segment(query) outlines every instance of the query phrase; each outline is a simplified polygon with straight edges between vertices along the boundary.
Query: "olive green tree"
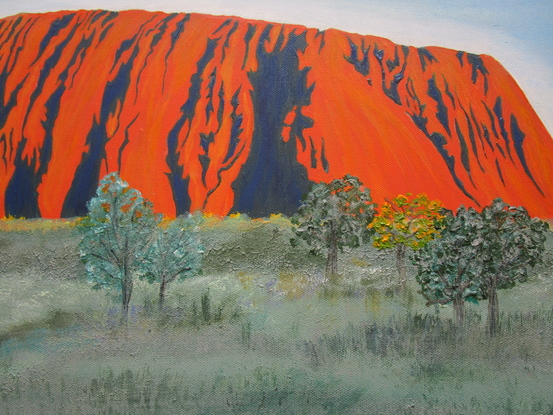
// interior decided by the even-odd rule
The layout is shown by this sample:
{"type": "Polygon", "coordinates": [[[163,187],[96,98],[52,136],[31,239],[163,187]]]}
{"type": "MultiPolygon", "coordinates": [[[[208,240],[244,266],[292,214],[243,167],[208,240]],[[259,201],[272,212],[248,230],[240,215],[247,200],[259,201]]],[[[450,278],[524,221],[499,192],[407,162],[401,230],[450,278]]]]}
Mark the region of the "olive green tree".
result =
{"type": "Polygon", "coordinates": [[[507,205],[501,198],[497,198],[490,205],[483,208],[481,215],[484,226],[478,243],[482,250],[485,263],[485,268],[480,278],[486,287],[485,297],[488,301],[488,315],[487,324],[488,332],[492,337],[497,333],[499,320],[499,308],[497,290],[511,288],[518,282],[523,282],[527,280],[529,267],[533,267],[541,262],[545,248],[546,234],[550,228],[547,223],[537,218],[531,218],[524,207],[516,207],[507,205]]]}
{"type": "Polygon", "coordinates": [[[476,303],[485,296],[485,285],[480,277],[484,271],[484,259],[480,247],[481,230],[483,226],[483,222],[479,213],[475,209],[460,207],[455,215],[451,214],[446,216],[443,221],[444,227],[441,232],[440,237],[428,242],[420,249],[413,251],[411,259],[417,270],[416,279],[421,287],[420,292],[427,301],[426,306],[453,304],[455,320],[458,326],[463,326],[465,318],[465,301],[471,301],[476,303]]]}
{"type": "Polygon", "coordinates": [[[497,332],[499,323],[498,289],[512,288],[517,282],[521,283],[527,281],[529,268],[541,262],[544,250],[548,224],[538,219],[532,219],[523,207],[508,206],[501,198],[497,198],[490,205],[483,208],[481,213],[461,207],[454,218],[447,218],[441,237],[427,244],[422,250],[415,252],[412,258],[418,270],[417,279],[422,288],[421,292],[430,304],[437,303],[442,304],[453,303],[456,310],[456,320],[461,323],[463,314],[463,301],[467,300],[471,301],[488,300],[487,332],[493,337],[497,332]]]}
{"type": "Polygon", "coordinates": [[[328,250],[325,270],[325,276],[330,279],[337,277],[338,251],[346,247],[354,248],[369,241],[372,233],[368,226],[374,218],[376,204],[372,203],[369,189],[365,188],[357,177],[347,175],[340,179],[336,179],[329,183],[322,182],[314,185],[304,199],[296,214],[291,219],[292,229],[298,237],[291,240],[293,245],[297,244],[297,238],[301,239],[311,246],[314,253],[324,249],[328,250]]]}

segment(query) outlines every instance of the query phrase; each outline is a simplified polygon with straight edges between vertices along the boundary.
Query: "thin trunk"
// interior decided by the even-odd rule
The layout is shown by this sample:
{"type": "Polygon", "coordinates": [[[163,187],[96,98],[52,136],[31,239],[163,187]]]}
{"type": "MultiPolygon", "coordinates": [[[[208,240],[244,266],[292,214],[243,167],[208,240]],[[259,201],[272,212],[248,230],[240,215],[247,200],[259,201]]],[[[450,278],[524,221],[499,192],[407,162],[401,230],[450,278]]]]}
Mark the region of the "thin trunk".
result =
{"type": "Polygon", "coordinates": [[[399,275],[401,287],[404,289],[406,288],[407,280],[405,263],[406,247],[404,244],[397,244],[396,247],[396,265],[399,275]]]}
{"type": "Polygon", "coordinates": [[[465,319],[465,312],[464,301],[460,296],[453,299],[453,303],[454,313],[455,323],[457,327],[461,327],[464,325],[465,319]]]}
{"type": "Polygon", "coordinates": [[[160,286],[159,295],[159,310],[162,310],[163,308],[165,297],[165,292],[167,285],[165,278],[163,278],[160,286]]]}
{"type": "Polygon", "coordinates": [[[122,291],[123,299],[123,308],[125,320],[127,318],[132,291],[133,287],[133,283],[129,276],[128,278],[127,276],[126,280],[123,285],[123,293],[122,291]]]}
{"type": "Polygon", "coordinates": [[[337,246],[337,237],[335,229],[333,224],[331,224],[330,238],[326,264],[325,275],[327,279],[331,280],[335,280],[337,276],[338,249],[337,246]]]}
{"type": "Polygon", "coordinates": [[[125,321],[127,320],[129,307],[130,302],[133,288],[133,282],[131,273],[127,264],[126,259],[122,271],[123,276],[123,280],[121,281],[122,285],[122,296],[123,312],[123,316],[125,321]]]}
{"type": "Polygon", "coordinates": [[[496,280],[495,276],[489,279],[487,292],[488,296],[488,315],[487,319],[488,333],[493,338],[497,333],[499,326],[499,311],[498,302],[496,280]]]}

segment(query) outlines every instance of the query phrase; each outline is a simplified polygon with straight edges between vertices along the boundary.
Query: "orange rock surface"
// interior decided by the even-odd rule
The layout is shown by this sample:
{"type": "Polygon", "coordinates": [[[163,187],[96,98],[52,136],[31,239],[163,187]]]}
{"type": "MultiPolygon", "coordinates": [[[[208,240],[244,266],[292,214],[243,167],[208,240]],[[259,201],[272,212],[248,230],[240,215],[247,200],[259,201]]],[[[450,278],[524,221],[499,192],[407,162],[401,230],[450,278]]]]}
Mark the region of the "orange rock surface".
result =
{"type": "Polygon", "coordinates": [[[171,216],[197,210],[223,215],[236,211],[256,217],[277,213],[292,214],[311,183],[331,180],[347,174],[358,176],[379,203],[400,193],[425,193],[454,210],[460,205],[480,207],[501,196],[508,204],[525,206],[534,217],[553,218],[553,140],[514,79],[491,57],[436,47],[420,48],[397,45],[383,38],[241,19],[192,14],[170,14],[141,11],[81,11],[17,15],[0,21],[0,216],[58,218],[86,214],[86,202],[94,195],[99,179],[109,172],[119,171],[122,178],[153,202],[156,210],[171,216]]]}

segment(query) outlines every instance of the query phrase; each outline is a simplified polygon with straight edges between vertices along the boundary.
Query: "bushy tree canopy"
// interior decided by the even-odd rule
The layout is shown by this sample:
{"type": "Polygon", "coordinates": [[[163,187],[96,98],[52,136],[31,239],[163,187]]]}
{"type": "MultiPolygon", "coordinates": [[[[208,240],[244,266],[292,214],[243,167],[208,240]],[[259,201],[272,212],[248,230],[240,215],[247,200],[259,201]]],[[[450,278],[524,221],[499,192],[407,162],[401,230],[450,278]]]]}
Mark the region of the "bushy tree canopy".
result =
{"type": "Polygon", "coordinates": [[[463,301],[488,300],[488,330],[491,335],[495,334],[498,326],[499,312],[497,290],[514,286],[516,282],[525,282],[528,276],[528,269],[541,261],[545,246],[545,242],[548,225],[539,219],[531,219],[525,208],[508,206],[502,199],[498,198],[479,213],[473,209],[459,208],[455,217],[447,217],[441,237],[429,243],[422,249],[414,253],[412,258],[418,269],[417,280],[421,285],[423,294],[430,304],[435,303],[446,304],[452,302],[456,308],[458,321],[462,320],[462,309],[463,301]]]}
{"type": "Polygon", "coordinates": [[[81,232],[82,238],[79,246],[82,259],[85,263],[88,279],[95,284],[94,288],[109,288],[121,291],[122,295],[122,302],[125,314],[127,313],[133,287],[133,275],[137,270],[141,256],[151,239],[154,230],[160,220],[159,216],[154,213],[152,204],[141,196],[140,192],[132,188],[115,173],[110,173],[101,180],[95,196],[88,203],[89,214],[78,222],[78,228],[81,232]]]}
{"type": "Polygon", "coordinates": [[[405,195],[399,195],[390,202],[383,203],[379,208],[379,212],[370,226],[376,233],[373,244],[376,247],[380,249],[392,248],[400,244],[416,249],[421,248],[438,234],[439,230],[436,226],[436,222],[443,218],[442,212],[443,208],[442,203],[437,200],[430,200],[426,194],[420,194],[414,197],[410,192],[405,195]]]}
{"type": "Polygon", "coordinates": [[[384,203],[379,207],[379,212],[370,226],[376,233],[372,244],[379,249],[396,249],[396,261],[401,283],[406,284],[405,260],[406,248],[420,249],[439,234],[439,224],[443,216],[443,207],[441,202],[437,200],[430,200],[426,194],[420,194],[414,197],[410,192],[405,195],[399,195],[392,200],[384,203]]]}
{"type": "Polygon", "coordinates": [[[478,242],[485,259],[485,270],[481,277],[485,282],[487,290],[485,299],[488,299],[488,331],[493,337],[498,329],[499,311],[497,289],[512,288],[516,282],[525,282],[528,277],[528,269],[541,262],[545,246],[546,234],[549,229],[548,224],[537,218],[532,219],[524,207],[516,207],[507,205],[501,198],[497,198],[490,205],[483,208],[481,215],[484,225],[484,229],[478,242]]]}
{"type": "Polygon", "coordinates": [[[168,285],[174,281],[181,281],[197,275],[201,272],[201,266],[203,250],[197,232],[201,219],[200,215],[189,215],[172,220],[167,226],[160,226],[156,231],[156,236],[145,253],[141,262],[142,277],[151,283],[160,283],[159,300],[159,307],[163,307],[166,289],[168,285]]]}
{"type": "Polygon", "coordinates": [[[483,222],[479,213],[473,209],[461,207],[455,215],[446,215],[440,237],[430,241],[420,249],[413,252],[411,257],[418,270],[416,278],[421,287],[421,293],[427,301],[427,305],[453,303],[457,323],[462,325],[464,318],[464,300],[475,302],[484,297],[485,287],[480,277],[484,272],[484,262],[479,244],[483,222]]]}
{"type": "MultiPolygon", "coordinates": [[[[326,275],[331,277],[337,274],[337,252],[345,247],[357,247],[362,243],[369,242],[372,232],[368,227],[374,217],[375,205],[372,201],[369,190],[362,185],[358,178],[346,174],[344,178],[334,180],[328,184],[322,182],[314,185],[299,208],[297,214],[292,217],[293,230],[299,238],[303,239],[312,247],[313,251],[318,252],[322,249],[328,249],[326,275]]],[[[297,242],[294,238],[291,243],[296,244],[297,242]]]]}

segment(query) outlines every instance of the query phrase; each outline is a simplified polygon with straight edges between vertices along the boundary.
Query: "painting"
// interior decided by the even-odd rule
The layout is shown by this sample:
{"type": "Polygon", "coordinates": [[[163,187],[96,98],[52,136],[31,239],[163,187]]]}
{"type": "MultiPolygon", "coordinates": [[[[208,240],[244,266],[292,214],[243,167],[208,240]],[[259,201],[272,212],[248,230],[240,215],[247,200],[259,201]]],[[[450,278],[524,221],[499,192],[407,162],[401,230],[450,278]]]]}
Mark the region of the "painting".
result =
{"type": "Polygon", "coordinates": [[[553,282],[553,237],[549,226],[553,221],[553,55],[551,51],[553,4],[544,0],[534,2],[409,0],[236,1],[58,0],[0,3],[0,399],[3,414],[553,414],[553,282]]]}

